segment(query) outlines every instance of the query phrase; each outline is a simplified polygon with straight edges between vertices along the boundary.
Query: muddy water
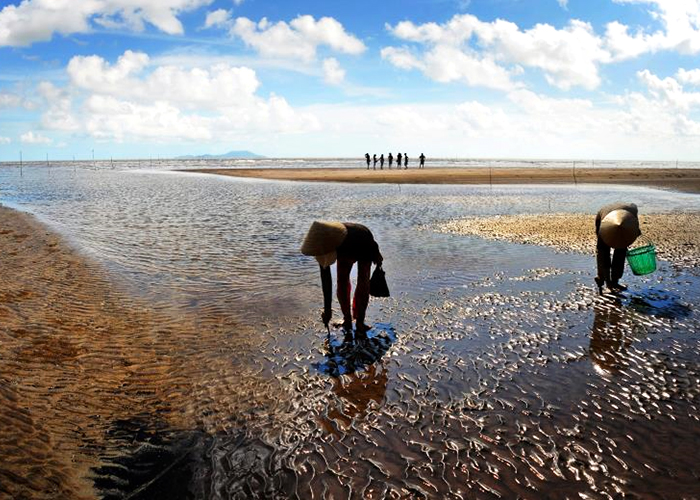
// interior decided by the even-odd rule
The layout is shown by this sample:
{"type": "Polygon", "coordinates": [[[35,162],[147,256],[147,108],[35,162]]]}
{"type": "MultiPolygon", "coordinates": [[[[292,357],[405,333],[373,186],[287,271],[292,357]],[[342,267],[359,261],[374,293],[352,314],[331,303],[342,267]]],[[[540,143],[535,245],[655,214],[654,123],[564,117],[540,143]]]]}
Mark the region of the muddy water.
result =
{"type": "MultiPolygon", "coordinates": [[[[71,417],[72,428],[100,434],[100,446],[81,451],[93,461],[85,475],[94,496],[110,498],[349,497],[559,498],[564,497],[686,497],[697,495],[700,472],[694,453],[700,443],[697,417],[700,350],[697,270],[676,270],[663,263],[651,278],[629,278],[630,291],[617,298],[596,296],[592,287],[592,258],[558,254],[546,249],[436,233],[428,229],[435,222],[470,215],[592,211],[610,200],[631,199],[649,212],[700,209],[700,197],[643,189],[590,187],[346,186],[247,181],[196,175],[53,168],[30,171],[0,170],[0,200],[37,215],[106,269],[126,313],[147,304],[168,335],[118,338],[116,344],[129,347],[129,356],[149,363],[129,372],[132,384],[116,385],[81,385],[85,401],[104,401],[105,413],[97,427],[92,416],[47,404],[53,419],[71,417]],[[316,265],[298,254],[299,240],[314,217],[361,221],[373,229],[381,246],[393,297],[371,302],[368,319],[376,324],[366,342],[347,341],[334,329],[329,338],[317,319],[320,302],[316,265]],[[140,404],[118,412],[112,399],[135,398],[140,404]],[[169,357],[147,355],[167,345],[169,357]]],[[[35,361],[17,357],[4,366],[31,376],[35,361]]],[[[92,355],[105,364],[119,358],[119,349],[102,349],[92,355]]],[[[69,382],[82,377],[68,366],[60,373],[69,382]]],[[[69,433],[64,427],[47,425],[45,433],[69,433]]],[[[35,472],[51,472],[56,466],[47,460],[35,472]]],[[[29,451],[18,445],[13,453],[21,459],[29,451]]]]}

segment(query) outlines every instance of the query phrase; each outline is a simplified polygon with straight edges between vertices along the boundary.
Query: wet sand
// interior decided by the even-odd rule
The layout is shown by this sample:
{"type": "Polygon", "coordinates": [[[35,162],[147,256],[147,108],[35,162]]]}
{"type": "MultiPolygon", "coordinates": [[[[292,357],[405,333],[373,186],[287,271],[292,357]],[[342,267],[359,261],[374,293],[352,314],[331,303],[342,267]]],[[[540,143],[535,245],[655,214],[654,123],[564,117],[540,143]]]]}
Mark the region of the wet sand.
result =
{"type": "Polygon", "coordinates": [[[112,459],[125,453],[124,448],[138,447],[158,426],[170,429],[201,429],[212,433],[231,425],[231,408],[242,410],[265,399],[266,387],[243,368],[227,350],[230,343],[237,354],[246,353],[246,340],[221,334],[233,328],[221,318],[212,318],[210,323],[195,320],[183,314],[174,317],[154,305],[141,303],[126,293],[97,265],[32,217],[0,206],[0,269],[3,275],[0,291],[0,458],[0,498],[95,498],[95,473],[112,459]],[[221,356],[203,361],[201,352],[221,352],[221,356]]]}
{"type": "MultiPolygon", "coordinates": [[[[594,227],[594,217],[590,214],[535,214],[529,215],[485,217],[451,221],[439,225],[439,230],[448,233],[477,236],[492,239],[520,243],[550,246],[562,251],[572,251],[594,255],[596,242],[594,227]]],[[[697,266],[700,262],[700,213],[681,213],[679,214],[640,214],[640,224],[643,235],[634,246],[644,245],[647,240],[653,243],[656,247],[658,257],[680,266],[697,266]]]]}
{"type": "MultiPolygon", "coordinates": [[[[371,301],[371,320],[388,322],[366,343],[347,345],[336,331],[330,344],[315,312],[250,335],[254,349],[233,333],[239,329],[217,316],[203,315],[197,323],[183,311],[176,317],[154,304],[140,302],[96,265],[31,217],[0,208],[0,263],[7,284],[0,291],[0,467],[0,497],[65,498],[105,496],[109,498],[318,498],[536,498],[693,497],[700,473],[693,451],[698,447],[698,358],[697,277],[668,273],[658,285],[626,297],[597,296],[584,272],[566,264],[582,257],[554,255],[545,268],[526,269],[521,276],[499,271],[476,281],[456,282],[446,289],[410,295],[399,289],[392,298],[371,301]],[[255,369],[239,363],[262,356],[267,362],[255,369]],[[340,377],[330,377],[341,363],[348,371],[340,377]]],[[[579,234],[585,237],[591,215],[584,215],[579,234]]],[[[691,232],[693,218],[686,228],[675,226],[677,233],[691,232]]]]}
{"type": "Polygon", "coordinates": [[[388,169],[376,170],[360,168],[354,169],[310,169],[200,169],[186,171],[240,177],[248,177],[266,179],[323,182],[378,183],[414,184],[564,184],[574,183],[619,184],[665,188],[694,193],[700,193],[700,169],[619,169],[585,168],[568,169],[548,168],[429,168],[422,169],[410,168],[406,170],[388,169]]]}

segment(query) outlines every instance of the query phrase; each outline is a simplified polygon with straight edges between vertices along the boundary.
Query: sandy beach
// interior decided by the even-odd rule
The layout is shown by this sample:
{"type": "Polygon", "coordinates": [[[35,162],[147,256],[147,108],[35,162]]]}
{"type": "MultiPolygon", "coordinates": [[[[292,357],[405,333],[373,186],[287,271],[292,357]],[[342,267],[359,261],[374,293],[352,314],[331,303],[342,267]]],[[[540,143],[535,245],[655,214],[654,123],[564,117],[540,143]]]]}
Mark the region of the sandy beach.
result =
{"type": "MultiPolygon", "coordinates": [[[[504,216],[462,219],[448,222],[437,226],[440,231],[454,234],[471,235],[490,239],[554,247],[561,251],[572,251],[594,255],[595,251],[594,216],[590,214],[536,214],[532,215],[504,216]]],[[[681,213],[679,214],[640,214],[640,224],[643,235],[634,246],[642,245],[648,241],[654,243],[659,258],[669,261],[679,266],[697,266],[700,262],[700,213],[681,213]]]]}
{"type": "MultiPolygon", "coordinates": [[[[211,325],[181,313],[173,318],[152,303],[144,303],[126,291],[98,265],[32,216],[0,206],[0,268],[3,274],[0,301],[0,452],[0,498],[95,498],[94,471],[118,453],[114,451],[124,445],[113,425],[138,426],[139,419],[151,414],[172,429],[218,428],[218,416],[211,410],[203,420],[200,412],[212,400],[225,401],[244,409],[252,387],[260,384],[227,356],[222,356],[220,365],[215,359],[201,361],[200,349],[212,349],[221,343],[221,329],[230,329],[223,318],[216,318],[211,325]],[[194,387],[191,369],[201,373],[202,366],[217,374],[202,392],[194,387]],[[234,378],[238,385],[227,383],[234,378]]],[[[246,352],[243,339],[235,344],[236,352],[246,352]]]]}
{"type": "Polygon", "coordinates": [[[434,168],[399,170],[369,170],[359,167],[355,169],[340,168],[334,169],[202,169],[186,171],[240,177],[248,177],[264,179],[321,182],[378,183],[413,184],[565,184],[575,183],[619,184],[665,188],[694,193],[700,192],[700,169],[613,169],[583,168],[569,169],[545,168],[434,168]]]}

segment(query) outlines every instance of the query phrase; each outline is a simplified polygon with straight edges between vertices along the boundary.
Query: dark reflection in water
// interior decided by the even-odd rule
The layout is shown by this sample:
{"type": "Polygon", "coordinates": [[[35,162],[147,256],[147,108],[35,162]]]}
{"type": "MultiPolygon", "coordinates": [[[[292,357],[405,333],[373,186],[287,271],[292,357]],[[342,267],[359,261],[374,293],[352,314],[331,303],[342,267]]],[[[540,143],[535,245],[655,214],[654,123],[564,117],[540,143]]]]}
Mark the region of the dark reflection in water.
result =
{"type": "Polygon", "coordinates": [[[367,369],[382,358],[396,340],[396,335],[391,324],[376,323],[367,333],[365,337],[360,338],[347,335],[341,340],[329,334],[326,345],[328,350],[322,363],[313,363],[313,367],[321,373],[334,377],[351,374],[367,369]]]}
{"type": "Polygon", "coordinates": [[[687,318],[692,314],[692,309],[682,301],[678,294],[656,287],[645,287],[638,291],[634,290],[617,295],[607,295],[600,299],[594,307],[594,317],[591,331],[590,346],[591,357],[596,367],[605,372],[615,374],[627,364],[624,360],[627,348],[635,341],[635,337],[643,335],[643,323],[636,320],[636,314],[673,320],[687,318]]]}
{"type": "Polygon", "coordinates": [[[102,498],[111,500],[140,499],[166,500],[176,498],[203,498],[202,486],[211,480],[203,475],[203,460],[207,445],[212,440],[205,433],[194,431],[176,432],[165,427],[158,428],[150,420],[150,416],[144,415],[145,420],[115,421],[108,434],[109,441],[120,446],[121,453],[115,456],[106,456],[102,458],[105,463],[93,470],[93,478],[95,486],[101,493],[102,498]]]}
{"type": "Polygon", "coordinates": [[[620,369],[626,348],[632,342],[630,324],[624,322],[624,312],[622,308],[622,302],[618,297],[602,301],[594,307],[594,319],[591,332],[590,347],[591,358],[596,366],[605,372],[616,373],[620,369]]]}

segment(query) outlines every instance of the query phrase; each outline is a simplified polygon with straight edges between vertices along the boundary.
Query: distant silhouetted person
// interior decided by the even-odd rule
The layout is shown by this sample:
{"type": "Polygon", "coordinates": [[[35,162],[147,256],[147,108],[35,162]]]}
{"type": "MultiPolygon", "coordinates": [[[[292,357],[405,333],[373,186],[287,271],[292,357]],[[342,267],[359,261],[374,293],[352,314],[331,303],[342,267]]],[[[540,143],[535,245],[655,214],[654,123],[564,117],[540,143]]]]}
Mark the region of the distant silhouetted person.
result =
{"type": "Polygon", "coordinates": [[[389,153],[388,156],[388,168],[391,169],[394,157],[393,157],[392,153],[389,153]]]}
{"type": "Polygon", "coordinates": [[[369,328],[364,322],[369,299],[371,264],[381,266],[383,259],[378,246],[370,230],[362,224],[350,223],[314,221],[302,244],[301,251],[304,255],[314,256],[319,264],[324,298],[324,308],[321,319],[327,327],[332,317],[332,285],[331,266],[337,259],[337,296],[344,317],[343,326],[347,334],[352,331],[353,313],[356,324],[356,333],[362,337],[369,328]],[[354,263],[358,263],[356,290],[354,296],[354,306],[351,310],[350,293],[351,289],[350,273],[354,263]]]}
{"type": "Polygon", "coordinates": [[[597,238],[596,255],[597,269],[596,283],[601,294],[604,283],[612,292],[624,291],[627,287],[619,283],[624,271],[624,266],[627,249],[641,234],[638,218],[638,207],[632,203],[614,203],[601,208],[595,219],[595,227],[597,238]],[[614,249],[611,263],[610,249],[614,249]]]}
{"type": "Polygon", "coordinates": [[[419,158],[420,160],[419,168],[424,168],[425,164],[425,158],[426,158],[424,154],[422,152],[419,158]]]}
{"type": "Polygon", "coordinates": [[[377,156],[375,153],[373,156],[373,169],[377,170],[376,169],[376,165],[378,160],[377,161],[377,156]]]}
{"type": "Polygon", "coordinates": [[[404,169],[406,169],[408,168],[408,164],[409,158],[407,154],[405,152],[404,154],[404,169]]]}
{"type": "Polygon", "coordinates": [[[384,156],[382,153],[380,156],[380,169],[383,169],[384,161],[385,161],[384,156]]]}
{"type": "Polygon", "coordinates": [[[365,157],[367,165],[367,169],[369,169],[370,165],[370,156],[367,152],[365,155],[365,157]]]}
{"type": "Polygon", "coordinates": [[[398,153],[396,159],[397,157],[397,168],[400,168],[402,164],[402,154],[400,153],[398,153]]]}

